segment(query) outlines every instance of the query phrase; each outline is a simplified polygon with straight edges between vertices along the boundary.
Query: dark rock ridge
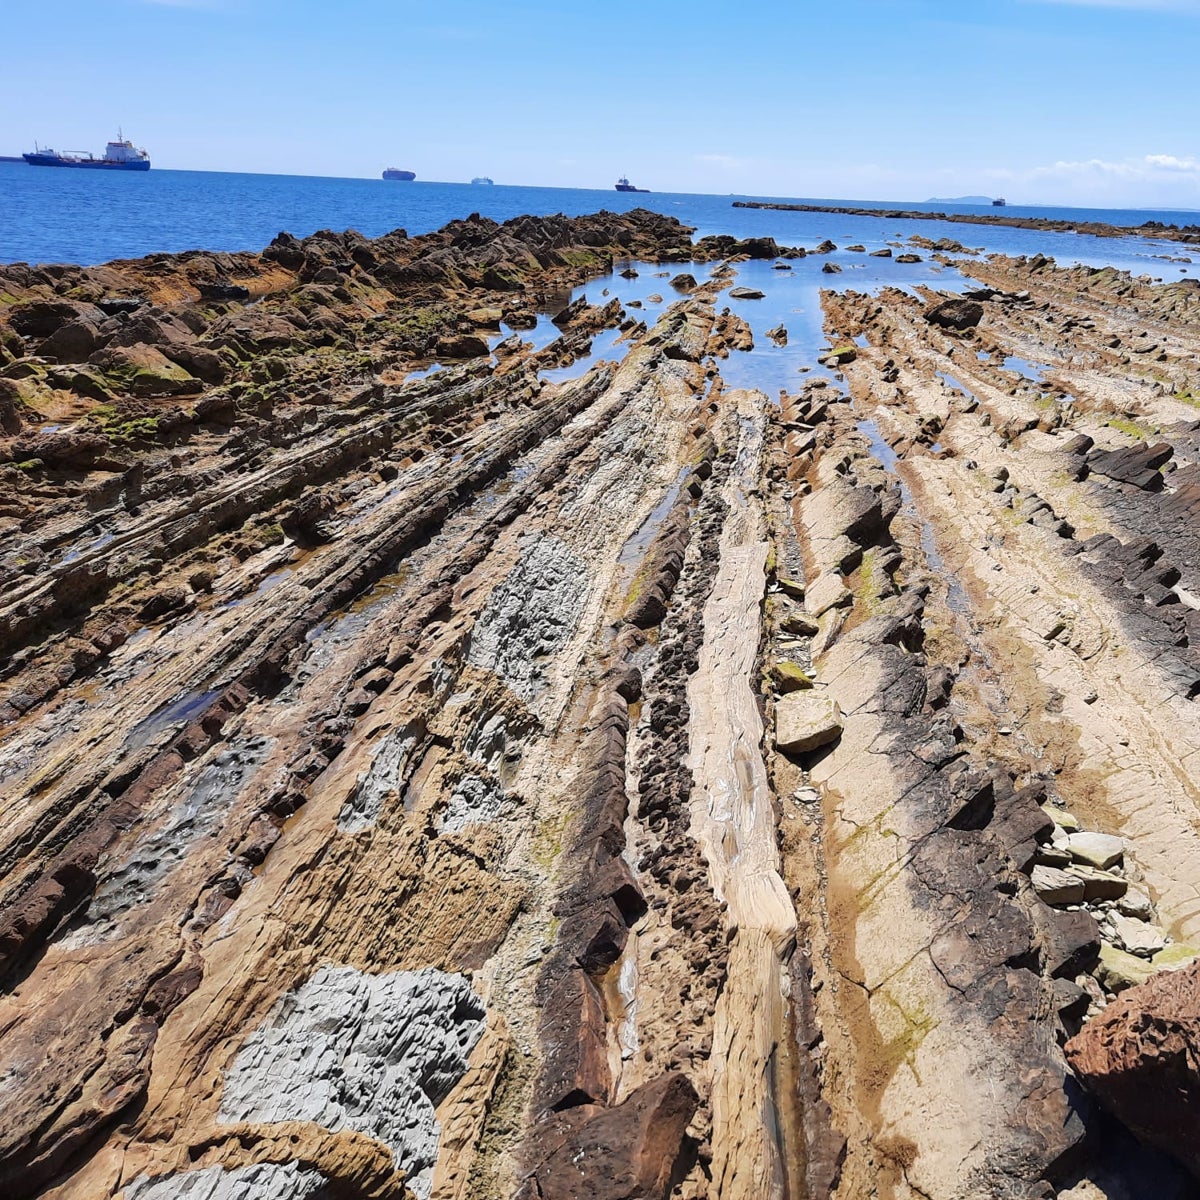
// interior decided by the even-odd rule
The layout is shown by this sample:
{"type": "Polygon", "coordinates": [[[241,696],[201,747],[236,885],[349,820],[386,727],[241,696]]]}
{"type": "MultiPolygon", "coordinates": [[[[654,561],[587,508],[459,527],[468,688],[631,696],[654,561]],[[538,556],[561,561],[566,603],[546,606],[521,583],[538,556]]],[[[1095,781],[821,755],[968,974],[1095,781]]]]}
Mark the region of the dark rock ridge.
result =
{"type": "Polygon", "coordinates": [[[1180,226],[1151,220],[1138,226],[1123,226],[1102,222],[1077,222],[1061,219],[990,213],[951,213],[895,208],[873,208],[813,205],[781,202],[733,201],[732,207],[875,217],[886,219],[904,219],[944,221],[980,225],[1016,227],[1054,232],[1074,232],[1103,237],[1133,236],[1200,244],[1200,225],[1180,226]]]}

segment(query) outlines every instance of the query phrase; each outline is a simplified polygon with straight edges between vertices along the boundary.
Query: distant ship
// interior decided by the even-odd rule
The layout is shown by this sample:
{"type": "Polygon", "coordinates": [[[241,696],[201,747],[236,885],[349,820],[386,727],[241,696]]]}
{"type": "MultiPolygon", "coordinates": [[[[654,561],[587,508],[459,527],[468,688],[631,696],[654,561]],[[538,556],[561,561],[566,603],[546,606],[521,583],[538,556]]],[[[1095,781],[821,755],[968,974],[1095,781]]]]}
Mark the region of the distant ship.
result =
{"type": "Polygon", "coordinates": [[[385,169],[382,173],[383,180],[402,181],[413,181],[416,177],[413,171],[394,168],[385,169]]]}
{"type": "Polygon", "coordinates": [[[996,198],[991,201],[993,207],[1005,207],[1007,203],[1006,198],[996,198]]]}
{"type": "Polygon", "coordinates": [[[632,184],[626,176],[622,176],[615,185],[615,189],[620,192],[635,192],[648,193],[649,189],[638,188],[632,184]]]}
{"type": "Polygon", "coordinates": [[[483,176],[473,177],[471,181],[472,185],[479,185],[490,186],[494,185],[494,180],[489,177],[483,176]]]}
{"type": "Polygon", "coordinates": [[[76,152],[58,153],[50,149],[35,147],[35,151],[22,156],[25,162],[34,166],[106,169],[132,171],[149,171],[151,164],[147,151],[136,147],[119,132],[118,140],[108,142],[103,157],[97,158],[88,152],[76,152]]]}

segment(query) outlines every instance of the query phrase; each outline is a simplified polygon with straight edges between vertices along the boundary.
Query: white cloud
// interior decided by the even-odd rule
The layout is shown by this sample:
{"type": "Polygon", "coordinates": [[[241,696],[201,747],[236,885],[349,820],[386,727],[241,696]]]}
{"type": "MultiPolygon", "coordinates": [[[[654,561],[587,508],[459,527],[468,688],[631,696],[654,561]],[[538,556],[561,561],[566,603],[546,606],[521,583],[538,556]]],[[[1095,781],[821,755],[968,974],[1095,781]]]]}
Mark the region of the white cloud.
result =
{"type": "Polygon", "coordinates": [[[1180,171],[1193,172],[1200,171],[1200,160],[1192,156],[1181,158],[1171,155],[1146,155],[1144,161],[1147,165],[1153,168],[1169,171],[1180,171]]]}
{"type": "Polygon", "coordinates": [[[1056,203],[1076,204],[1084,207],[1143,206],[1194,208],[1200,206],[1200,157],[1155,153],[1119,159],[1064,160],[1025,168],[993,168],[982,173],[984,178],[1007,193],[1011,202],[1056,203]]]}
{"type": "Polygon", "coordinates": [[[1036,167],[1026,172],[1013,172],[1014,177],[1034,179],[1058,178],[1077,179],[1083,176],[1093,176],[1137,180],[1153,181],[1164,176],[1190,175],[1200,181],[1200,159],[1161,154],[1148,154],[1143,156],[1114,161],[1096,158],[1080,161],[1059,161],[1054,164],[1036,167]]]}

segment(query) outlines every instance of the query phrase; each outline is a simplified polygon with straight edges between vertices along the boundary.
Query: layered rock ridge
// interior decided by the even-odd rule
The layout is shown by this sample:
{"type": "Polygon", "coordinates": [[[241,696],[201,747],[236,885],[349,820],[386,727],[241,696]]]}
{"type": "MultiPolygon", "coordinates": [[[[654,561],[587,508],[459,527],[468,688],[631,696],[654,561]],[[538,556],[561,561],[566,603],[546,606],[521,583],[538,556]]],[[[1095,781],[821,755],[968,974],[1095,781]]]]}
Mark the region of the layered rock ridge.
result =
{"type": "Polygon", "coordinates": [[[711,1200],[949,1200],[1192,1196],[1197,894],[1197,428],[1191,392],[1200,369],[1191,290],[1030,260],[971,261],[969,293],[825,291],[824,373],[776,397],[732,382],[756,341],[789,342],[724,303],[749,259],[788,269],[799,254],[767,239],[702,239],[668,218],[640,212],[492,223],[475,217],[425,237],[281,236],[261,255],[179,255],[91,268],[0,268],[0,534],[0,813],[0,1080],[0,1190],[18,1197],[228,1200],[711,1200]],[[641,268],[674,292],[653,311],[621,289],[641,268]]]}

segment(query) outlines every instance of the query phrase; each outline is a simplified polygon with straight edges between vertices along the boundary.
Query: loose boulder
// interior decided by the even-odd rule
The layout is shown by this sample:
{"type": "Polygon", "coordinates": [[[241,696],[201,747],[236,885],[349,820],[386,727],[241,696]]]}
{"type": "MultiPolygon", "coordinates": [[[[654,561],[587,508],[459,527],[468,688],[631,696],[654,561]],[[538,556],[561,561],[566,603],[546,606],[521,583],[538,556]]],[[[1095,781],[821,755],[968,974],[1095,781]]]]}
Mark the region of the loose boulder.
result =
{"type": "Polygon", "coordinates": [[[518,1200],[569,1200],[587,1195],[591,1200],[665,1200],[686,1173],[695,1157],[685,1132],[699,1102],[691,1082],[682,1073],[672,1072],[634,1090],[623,1102],[611,1108],[580,1106],[549,1122],[541,1136],[547,1152],[517,1194],[518,1200]]]}
{"type": "Polygon", "coordinates": [[[784,696],[776,705],[776,746],[782,752],[795,754],[808,752],[837,741],[843,730],[843,716],[836,701],[825,693],[797,692],[784,696]]]}
{"type": "Polygon", "coordinates": [[[1162,972],[1126,992],[1095,1017],[1066,1045],[1066,1057],[1082,1081],[1138,1138],[1171,1154],[1200,1180],[1200,1073],[1195,1065],[1200,1061],[1200,963],[1176,972],[1162,972]]]}
{"type": "MultiPolygon", "coordinates": [[[[942,301],[928,309],[924,315],[927,322],[945,329],[963,330],[977,326],[985,313],[983,307],[979,302],[958,298],[942,301]]],[[[904,255],[896,261],[904,261],[904,255]]]]}

